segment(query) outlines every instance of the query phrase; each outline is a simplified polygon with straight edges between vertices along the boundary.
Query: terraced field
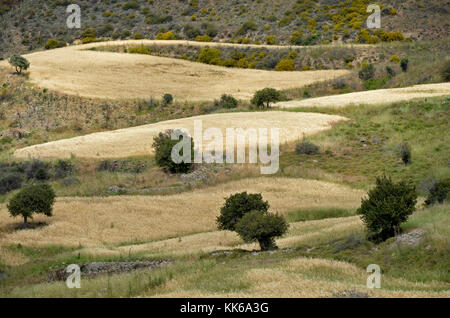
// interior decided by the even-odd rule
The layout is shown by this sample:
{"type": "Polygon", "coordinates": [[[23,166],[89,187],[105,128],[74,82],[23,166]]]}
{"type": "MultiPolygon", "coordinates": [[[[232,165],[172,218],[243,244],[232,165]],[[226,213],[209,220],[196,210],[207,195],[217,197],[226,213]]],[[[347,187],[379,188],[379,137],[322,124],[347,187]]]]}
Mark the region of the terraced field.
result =
{"type": "MultiPolygon", "coordinates": [[[[135,41],[113,41],[107,42],[67,47],[23,55],[31,62],[30,79],[40,86],[64,93],[87,97],[110,98],[147,98],[151,96],[161,96],[166,93],[170,93],[177,99],[194,101],[218,99],[222,94],[231,94],[237,98],[250,99],[254,92],[265,87],[271,87],[279,89],[295,88],[321,81],[328,80],[347,74],[347,70],[332,70],[297,72],[282,72],[242,69],[231,69],[176,59],[153,56],[90,51],[85,49],[97,46],[108,45],[120,45],[126,43],[139,43],[135,41]]],[[[2,61],[3,66],[8,62],[2,61]]],[[[141,43],[150,43],[142,40],[141,43]]]]}
{"type": "MultiPolygon", "coordinates": [[[[152,145],[154,136],[168,129],[187,129],[193,137],[194,121],[201,120],[203,124],[203,130],[213,127],[220,128],[225,139],[226,135],[226,128],[240,128],[244,129],[253,128],[268,128],[270,135],[270,128],[280,128],[280,143],[301,139],[304,135],[308,136],[330,128],[333,124],[346,119],[340,116],[309,113],[274,112],[247,112],[245,113],[228,113],[199,116],[124,129],[99,133],[37,145],[20,149],[15,152],[15,156],[23,158],[31,157],[36,158],[69,158],[73,155],[85,158],[116,158],[141,155],[147,155],[153,153],[152,145]]],[[[245,147],[248,141],[244,141],[245,147]]]]}
{"type": "Polygon", "coordinates": [[[384,89],[351,93],[339,95],[327,96],[301,100],[296,100],[276,103],[274,107],[287,108],[310,107],[341,107],[364,104],[368,105],[385,104],[393,103],[401,101],[407,101],[413,99],[435,97],[449,95],[450,93],[450,83],[441,83],[435,84],[418,85],[404,88],[384,89]]]}

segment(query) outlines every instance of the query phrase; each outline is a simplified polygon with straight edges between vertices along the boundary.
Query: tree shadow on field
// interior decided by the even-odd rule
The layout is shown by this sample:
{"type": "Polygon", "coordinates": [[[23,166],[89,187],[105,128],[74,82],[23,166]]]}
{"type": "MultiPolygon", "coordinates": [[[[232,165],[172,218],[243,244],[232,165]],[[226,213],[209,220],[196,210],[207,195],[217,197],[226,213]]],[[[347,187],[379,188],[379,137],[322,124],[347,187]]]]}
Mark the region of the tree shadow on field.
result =
{"type": "Polygon", "coordinates": [[[38,221],[36,222],[28,222],[26,228],[23,223],[24,222],[16,222],[7,224],[0,226],[0,233],[6,234],[15,232],[16,231],[33,229],[37,229],[45,227],[49,225],[47,222],[38,221]]]}

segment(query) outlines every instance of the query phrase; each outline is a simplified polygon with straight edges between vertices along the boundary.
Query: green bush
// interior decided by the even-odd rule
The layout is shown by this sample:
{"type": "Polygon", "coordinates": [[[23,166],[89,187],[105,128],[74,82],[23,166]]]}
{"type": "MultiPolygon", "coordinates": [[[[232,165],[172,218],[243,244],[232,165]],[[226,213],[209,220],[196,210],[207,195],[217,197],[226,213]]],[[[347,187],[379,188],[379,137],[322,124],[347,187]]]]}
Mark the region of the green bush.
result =
{"type": "Polygon", "coordinates": [[[399,233],[400,231],[400,224],[406,221],[411,214],[415,211],[415,206],[417,202],[417,193],[414,185],[404,182],[394,183],[390,178],[383,176],[376,179],[376,187],[368,192],[368,197],[363,199],[361,206],[357,211],[366,227],[369,233],[368,238],[375,242],[381,242],[399,233]]]}
{"type": "Polygon", "coordinates": [[[450,80],[450,60],[449,60],[445,62],[443,67],[442,68],[440,73],[443,80],[447,82],[449,82],[450,80]]]}
{"type": "Polygon", "coordinates": [[[401,60],[400,65],[402,69],[403,72],[407,72],[408,70],[409,64],[409,60],[406,58],[405,58],[401,60]]]}
{"type": "Polygon", "coordinates": [[[429,192],[429,194],[425,202],[427,206],[437,203],[441,204],[445,202],[450,196],[450,178],[445,180],[435,183],[432,187],[429,192]]]}
{"type": "Polygon", "coordinates": [[[254,21],[250,20],[248,21],[246,21],[239,29],[236,34],[237,36],[241,36],[246,35],[248,31],[256,31],[257,29],[257,25],[254,21]]]}
{"type": "Polygon", "coordinates": [[[304,140],[296,144],[296,150],[297,154],[301,154],[310,155],[319,154],[320,152],[320,147],[308,141],[304,140]]]}
{"type": "Polygon", "coordinates": [[[366,90],[374,90],[379,89],[385,86],[388,81],[389,81],[389,77],[383,77],[381,78],[372,78],[364,82],[363,85],[366,90]]]}
{"type": "Polygon", "coordinates": [[[23,175],[18,172],[10,172],[0,176],[0,194],[4,194],[13,190],[18,189],[21,187],[22,183],[22,176],[23,175]]]}
{"type": "Polygon", "coordinates": [[[375,74],[376,70],[375,66],[372,64],[367,64],[369,65],[364,65],[361,70],[360,70],[358,75],[361,80],[366,81],[373,78],[375,74]]]}
{"type": "Polygon", "coordinates": [[[267,201],[263,201],[261,194],[248,194],[246,191],[241,193],[237,193],[226,198],[224,206],[220,210],[220,214],[216,219],[218,226],[219,230],[224,230],[235,231],[235,227],[239,220],[247,213],[251,211],[267,212],[269,208],[269,205],[267,201]]]}
{"type": "Polygon", "coordinates": [[[220,49],[212,48],[207,48],[202,48],[199,55],[198,61],[202,63],[211,64],[219,59],[220,59],[222,53],[220,49]]]}
{"type": "Polygon", "coordinates": [[[46,42],[45,47],[45,49],[52,49],[66,46],[67,44],[67,43],[63,41],[59,41],[54,39],[50,39],[46,42]]]}
{"type": "Polygon", "coordinates": [[[16,73],[21,74],[22,72],[22,70],[27,70],[30,66],[30,62],[25,58],[17,54],[14,54],[10,57],[9,62],[16,70],[16,73]]]}
{"type": "Polygon", "coordinates": [[[411,161],[412,154],[410,145],[408,143],[404,142],[405,143],[400,144],[398,148],[399,150],[399,155],[405,165],[408,165],[411,161]]]}
{"type": "Polygon", "coordinates": [[[172,173],[186,173],[192,170],[193,166],[194,148],[194,143],[192,137],[186,135],[185,133],[179,132],[180,134],[179,140],[172,140],[171,137],[173,130],[168,130],[163,133],[159,133],[159,135],[154,137],[153,147],[155,150],[155,160],[158,166],[164,169],[164,171],[172,173]],[[184,154],[182,148],[179,152],[180,156],[188,156],[191,158],[188,160],[183,160],[183,162],[177,163],[173,161],[172,156],[172,150],[183,138],[186,140],[190,139],[190,154],[184,154]]]}
{"type": "Polygon", "coordinates": [[[172,104],[173,102],[173,96],[170,94],[165,94],[163,97],[164,104],[167,105],[172,104]]]}
{"type": "Polygon", "coordinates": [[[233,96],[224,94],[225,95],[222,95],[220,100],[219,105],[224,108],[230,109],[232,108],[236,108],[238,105],[238,100],[235,98],[233,96]]]}
{"type": "Polygon", "coordinates": [[[24,219],[24,228],[26,228],[28,218],[32,218],[34,213],[43,214],[47,216],[52,216],[52,211],[55,198],[55,193],[49,184],[40,184],[38,185],[34,185],[28,186],[19,191],[9,202],[7,207],[11,215],[14,217],[21,215],[24,219]]]}
{"type": "Polygon", "coordinates": [[[271,88],[265,88],[262,90],[260,90],[255,93],[254,96],[251,101],[252,104],[259,108],[268,108],[270,107],[270,103],[279,101],[281,98],[281,93],[275,89],[271,88]]]}
{"type": "Polygon", "coordinates": [[[259,244],[262,251],[272,250],[277,248],[274,239],[275,237],[279,237],[285,234],[288,229],[288,225],[284,218],[278,215],[255,210],[245,214],[237,223],[235,229],[239,236],[247,243],[258,241],[259,244]]]}

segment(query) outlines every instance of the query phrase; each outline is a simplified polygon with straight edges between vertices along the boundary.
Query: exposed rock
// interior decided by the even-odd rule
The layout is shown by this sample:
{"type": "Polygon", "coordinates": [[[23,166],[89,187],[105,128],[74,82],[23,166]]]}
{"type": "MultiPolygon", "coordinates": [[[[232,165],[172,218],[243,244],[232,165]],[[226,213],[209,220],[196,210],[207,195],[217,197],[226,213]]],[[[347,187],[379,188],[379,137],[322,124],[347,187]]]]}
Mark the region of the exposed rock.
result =
{"type": "Polygon", "coordinates": [[[363,292],[359,292],[355,290],[344,290],[342,291],[341,291],[333,293],[333,296],[337,298],[369,298],[369,296],[368,294],[363,292]]]}
{"type": "MultiPolygon", "coordinates": [[[[171,261],[163,260],[159,260],[155,261],[140,261],[118,262],[95,262],[84,264],[80,266],[81,274],[87,276],[94,276],[100,274],[108,274],[129,272],[137,270],[149,270],[162,267],[171,264],[171,261]]],[[[70,274],[65,272],[65,268],[62,268],[50,273],[49,278],[52,280],[65,280],[70,274]]]]}
{"type": "Polygon", "coordinates": [[[400,235],[396,237],[396,241],[390,245],[390,248],[393,248],[395,246],[402,245],[406,245],[412,247],[414,247],[420,244],[423,239],[423,235],[425,234],[425,231],[421,229],[416,229],[414,230],[400,235]]]}

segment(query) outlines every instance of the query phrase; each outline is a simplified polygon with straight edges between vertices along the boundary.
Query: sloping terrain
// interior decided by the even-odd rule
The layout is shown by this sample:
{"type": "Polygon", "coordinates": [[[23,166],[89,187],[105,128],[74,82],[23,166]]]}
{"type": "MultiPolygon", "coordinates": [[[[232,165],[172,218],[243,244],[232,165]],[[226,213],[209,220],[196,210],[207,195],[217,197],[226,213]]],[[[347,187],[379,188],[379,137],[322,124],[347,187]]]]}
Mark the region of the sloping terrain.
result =
{"type": "Polygon", "coordinates": [[[351,105],[356,105],[365,104],[370,105],[394,103],[401,101],[406,101],[419,98],[435,97],[449,95],[450,93],[450,83],[442,83],[438,84],[416,85],[415,86],[403,88],[383,89],[352,93],[314,98],[310,99],[298,100],[277,103],[273,106],[283,108],[312,107],[343,107],[351,105]]]}
{"type": "Polygon", "coordinates": [[[264,199],[269,201],[272,211],[283,214],[300,207],[308,208],[323,207],[338,205],[342,207],[356,207],[363,195],[362,191],[336,184],[311,180],[284,178],[259,178],[236,181],[196,191],[166,196],[136,196],[80,198],[59,198],[55,205],[54,216],[48,220],[44,217],[36,216],[35,221],[49,222],[49,225],[40,229],[15,231],[10,226],[11,220],[4,206],[0,209],[0,219],[2,226],[0,233],[2,244],[47,245],[55,244],[69,246],[101,247],[105,245],[125,242],[158,240],[195,233],[212,231],[216,230],[215,220],[219,213],[219,208],[223,203],[225,197],[237,192],[262,193],[264,199]]]}
{"type": "MultiPolygon", "coordinates": [[[[244,129],[253,128],[267,128],[270,136],[270,128],[280,128],[280,143],[301,139],[305,135],[311,135],[330,128],[332,124],[346,119],[340,116],[308,113],[270,112],[252,112],[215,114],[192,117],[178,120],[173,120],[135,127],[92,134],[84,136],[61,140],[19,149],[15,152],[15,156],[23,158],[31,157],[36,158],[69,158],[73,155],[86,158],[117,158],[141,155],[148,155],[152,153],[153,136],[168,129],[187,129],[192,137],[194,133],[194,121],[202,120],[203,130],[214,127],[220,129],[225,139],[227,128],[240,128],[244,129]]],[[[245,140],[244,147],[249,143],[245,140]]]]}
{"type": "MultiPolygon", "coordinates": [[[[94,45],[72,46],[24,55],[32,63],[29,71],[31,80],[40,86],[64,93],[87,97],[110,98],[147,98],[151,96],[161,96],[167,93],[172,94],[176,99],[196,101],[203,100],[212,100],[219,97],[223,94],[231,94],[237,98],[250,99],[255,91],[267,87],[282,89],[299,87],[316,82],[332,79],[347,74],[347,70],[328,70],[309,72],[281,72],[241,69],[231,69],[176,59],[144,55],[134,55],[105,52],[88,51],[84,49],[94,45]]],[[[1,62],[6,66],[6,61],[1,62]]]]}

